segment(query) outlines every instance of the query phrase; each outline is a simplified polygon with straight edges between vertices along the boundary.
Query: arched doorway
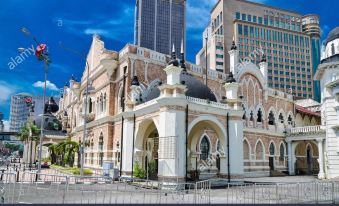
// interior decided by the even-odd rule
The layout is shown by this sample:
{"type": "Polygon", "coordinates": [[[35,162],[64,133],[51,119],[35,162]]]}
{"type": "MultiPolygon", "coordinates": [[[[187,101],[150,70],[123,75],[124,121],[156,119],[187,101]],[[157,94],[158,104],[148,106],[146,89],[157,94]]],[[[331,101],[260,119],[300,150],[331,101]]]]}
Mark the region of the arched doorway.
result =
{"type": "Polygon", "coordinates": [[[139,176],[137,178],[157,179],[158,173],[158,161],[159,139],[159,134],[156,126],[153,120],[149,119],[139,123],[138,129],[136,137],[135,148],[135,153],[134,166],[139,165],[143,171],[144,175],[143,177],[139,176]]]}
{"type": "Polygon", "coordinates": [[[270,145],[269,150],[269,166],[271,171],[275,169],[274,166],[275,151],[275,147],[273,143],[273,141],[270,145]]]}
{"type": "Polygon", "coordinates": [[[313,160],[312,162],[313,157],[311,145],[307,145],[306,153],[307,169],[307,174],[310,175],[312,174],[312,168],[313,160]]]}
{"type": "Polygon", "coordinates": [[[202,116],[197,118],[191,122],[188,129],[189,133],[188,138],[188,151],[187,167],[188,177],[195,180],[200,179],[200,180],[212,178],[227,174],[227,165],[225,156],[226,152],[225,135],[225,126],[220,123],[216,118],[212,117],[206,117],[202,116]]]}
{"type": "Polygon", "coordinates": [[[318,149],[316,144],[310,141],[301,141],[303,142],[299,142],[295,149],[295,155],[296,159],[295,166],[295,174],[298,175],[317,175],[319,172],[318,153],[318,149]]]}

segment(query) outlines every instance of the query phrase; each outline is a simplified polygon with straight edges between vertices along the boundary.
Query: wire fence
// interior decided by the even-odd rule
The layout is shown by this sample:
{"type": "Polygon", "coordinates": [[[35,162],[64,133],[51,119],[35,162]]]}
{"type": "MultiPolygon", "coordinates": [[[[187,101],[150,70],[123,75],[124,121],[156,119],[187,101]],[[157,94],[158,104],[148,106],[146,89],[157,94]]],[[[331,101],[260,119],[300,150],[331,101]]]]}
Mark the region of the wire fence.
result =
{"type": "Polygon", "coordinates": [[[171,182],[162,180],[158,181],[130,178],[119,178],[117,181],[109,177],[99,176],[81,176],[39,173],[27,171],[21,173],[19,178],[16,173],[5,172],[0,174],[0,197],[1,203],[12,204],[20,203],[43,204],[47,204],[51,203],[58,204],[211,204],[216,204],[220,203],[225,204],[285,204],[292,203],[296,204],[309,203],[339,203],[339,182],[322,181],[299,183],[254,184],[234,183],[230,183],[221,188],[211,190],[211,181],[207,180],[193,183],[187,183],[176,181],[171,182]]]}

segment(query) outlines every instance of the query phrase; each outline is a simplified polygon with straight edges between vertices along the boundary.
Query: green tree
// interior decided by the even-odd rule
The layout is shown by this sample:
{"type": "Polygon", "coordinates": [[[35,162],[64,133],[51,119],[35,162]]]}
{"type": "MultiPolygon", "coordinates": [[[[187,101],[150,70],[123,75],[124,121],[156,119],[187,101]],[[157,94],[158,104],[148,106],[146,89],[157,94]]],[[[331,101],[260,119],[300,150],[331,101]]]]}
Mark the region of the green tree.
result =
{"type": "MultiPolygon", "coordinates": [[[[30,143],[31,145],[31,149],[30,153],[32,156],[32,143],[33,141],[37,143],[39,139],[40,131],[40,130],[36,125],[31,122],[27,122],[20,130],[16,137],[18,137],[20,141],[24,142],[26,144],[30,143]]],[[[31,157],[30,158],[31,160],[31,157]]]]}
{"type": "Polygon", "coordinates": [[[51,160],[51,164],[56,164],[57,162],[57,155],[56,148],[56,144],[52,144],[48,146],[48,148],[50,155],[51,160]]]}

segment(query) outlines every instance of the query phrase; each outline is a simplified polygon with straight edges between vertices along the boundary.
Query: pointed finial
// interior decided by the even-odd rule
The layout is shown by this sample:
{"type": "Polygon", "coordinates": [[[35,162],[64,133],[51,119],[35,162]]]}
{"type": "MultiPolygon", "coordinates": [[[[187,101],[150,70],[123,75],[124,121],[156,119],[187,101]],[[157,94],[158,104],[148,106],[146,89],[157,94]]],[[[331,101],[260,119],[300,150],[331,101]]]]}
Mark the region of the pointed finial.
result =
{"type": "Polygon", "coordinates": [[[171,65],[175,66],[179,66],[179,63],[177,59],[176,60],[176,56],[175,47],[173,43],[172,55],[171,60],[168,64],[171,65]]]}
{"type": "Polygon", "coordinates": [[[235,79],[232,72],[230,72],[226,80],[226,83],[233,83],[237,81],[235,79]]]}
{"type": "Polygon", "coordinates": [[[237,47],[235,43],[235,39],[233,35],[233,38],[231,50],[237,50],[237,47]]]}
{"type": "Polygon", "coordinates": [[[263,62],[267,62],[265,53],[263,53],[262,57],[260,62],[262,63],[263,62]]]}
{"type": "Polygon", "coordinates": [[[181,61],[180,59],[181,68],[184,70],[182,71],[187,71],[186,68],[185,60],[184,47],[183,41],[182,39],[181,46],[181,61]]]}

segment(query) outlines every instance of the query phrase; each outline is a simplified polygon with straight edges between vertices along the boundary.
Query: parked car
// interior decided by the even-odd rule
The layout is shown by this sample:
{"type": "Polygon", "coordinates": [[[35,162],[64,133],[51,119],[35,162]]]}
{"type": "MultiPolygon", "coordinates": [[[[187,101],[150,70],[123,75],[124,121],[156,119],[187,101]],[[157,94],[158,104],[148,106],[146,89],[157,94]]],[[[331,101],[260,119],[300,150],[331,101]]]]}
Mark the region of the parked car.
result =
{"type": "Polygon", "coordinates": [[[44,162],[43,164],[42,162],[41,168],[49,168],[50,166],[48,162],[44,162]]]}

